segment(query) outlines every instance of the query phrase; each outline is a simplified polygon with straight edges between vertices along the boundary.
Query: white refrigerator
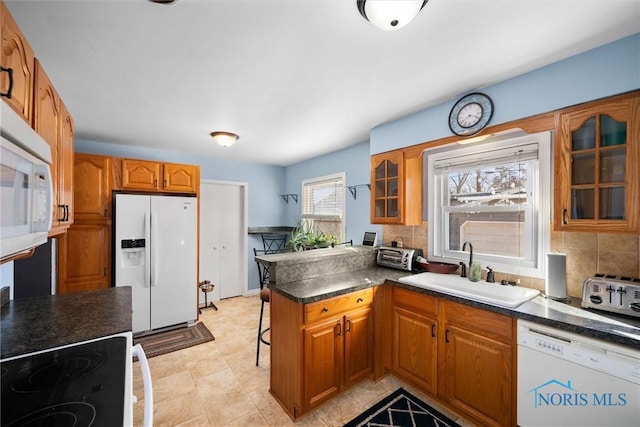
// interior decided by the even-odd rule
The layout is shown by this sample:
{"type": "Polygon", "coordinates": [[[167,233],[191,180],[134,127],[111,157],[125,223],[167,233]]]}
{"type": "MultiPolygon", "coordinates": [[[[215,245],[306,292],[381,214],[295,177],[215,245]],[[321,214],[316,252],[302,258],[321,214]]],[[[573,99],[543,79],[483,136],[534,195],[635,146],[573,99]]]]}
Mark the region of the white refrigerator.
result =
{"type": "Polygon", "coordinates": [[[195,321],[197,317],[197,197],[116,194],[115,205],[115,239],[114,250],[115,286],[132,286],[133,322],[133,333],[142,332],[195,321]]]}

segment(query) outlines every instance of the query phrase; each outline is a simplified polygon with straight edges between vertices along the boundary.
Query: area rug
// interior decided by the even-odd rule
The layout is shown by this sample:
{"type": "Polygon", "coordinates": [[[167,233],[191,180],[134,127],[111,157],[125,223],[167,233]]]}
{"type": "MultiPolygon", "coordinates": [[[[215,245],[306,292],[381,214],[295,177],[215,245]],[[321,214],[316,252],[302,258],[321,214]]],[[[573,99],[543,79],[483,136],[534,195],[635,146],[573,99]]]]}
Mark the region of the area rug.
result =
{"type": "Polygon", "coordinates": [[[402,388],[400,388],[380,401],[363,413],[359,415],[343,427],[361,427],[363,426],[374,427],[461,427],[452,420],[402,388]]]}
{"type": "Polygon", "coordinates": [[[194,326],[181,328],[138,337],[134,337],[134,344],[141,344],[147,358],[158,356],[204,343],[214,340],[215,338],[203,323],[199,322],[194,326]]]}

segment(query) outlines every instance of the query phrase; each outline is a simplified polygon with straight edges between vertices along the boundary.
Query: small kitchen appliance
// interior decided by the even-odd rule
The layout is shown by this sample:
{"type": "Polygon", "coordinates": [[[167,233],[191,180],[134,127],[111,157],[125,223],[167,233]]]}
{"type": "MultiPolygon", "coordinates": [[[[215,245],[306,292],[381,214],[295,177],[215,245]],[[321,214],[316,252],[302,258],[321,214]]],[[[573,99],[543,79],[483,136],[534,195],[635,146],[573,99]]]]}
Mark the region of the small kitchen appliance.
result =
{"type": "Polygon", "coordinates": [[[378,249],[377,256],[377,264],[381,266],[402,270],[410,271],[414,271],[417,269],[416,258],[423,255],[422,249],[403,248],[382,246],[378,249]]]}
{"type": "Polygon", "coordinates": [[[5,259],[24,252],[47,242],[48,233],[51,227],[53,212],[53,196],[52,177],[50,169],[51,153],[50,146],[2,101],[0,114],[2,121],[0,129],[0,219],[0,258],[5,259]]]}
{"type": "Polygon", "coordinates": [[[631,316],[640,317],[640,278],[621,276],[606,274],[596,274],[595,276],[588,279],[583,283],[582,307],[587,308],[592,308],[616,313],[631,316]]]}

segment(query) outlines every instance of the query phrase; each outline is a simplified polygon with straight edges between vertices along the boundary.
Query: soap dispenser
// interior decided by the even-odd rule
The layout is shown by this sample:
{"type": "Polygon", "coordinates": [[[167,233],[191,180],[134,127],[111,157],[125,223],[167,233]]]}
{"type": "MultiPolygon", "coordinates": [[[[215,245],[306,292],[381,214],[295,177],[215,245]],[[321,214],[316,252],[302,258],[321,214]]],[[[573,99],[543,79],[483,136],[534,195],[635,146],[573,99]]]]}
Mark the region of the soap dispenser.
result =
{"type": "Polygon", "coordinates": [[[494,274],[493,269],[488,266],[487,267],[488,272],[487,270],[486,282],[490,283],[494,283],[495,282],[495,278],[494,274]]]}
{"type": "Polygon", "coordinates": [[[469,270],[468,277],[470,281],[475,282],[479,281],[481,278],[481,267],[479,263],[475,262],[473,262],[470,267],[469,270]]]}

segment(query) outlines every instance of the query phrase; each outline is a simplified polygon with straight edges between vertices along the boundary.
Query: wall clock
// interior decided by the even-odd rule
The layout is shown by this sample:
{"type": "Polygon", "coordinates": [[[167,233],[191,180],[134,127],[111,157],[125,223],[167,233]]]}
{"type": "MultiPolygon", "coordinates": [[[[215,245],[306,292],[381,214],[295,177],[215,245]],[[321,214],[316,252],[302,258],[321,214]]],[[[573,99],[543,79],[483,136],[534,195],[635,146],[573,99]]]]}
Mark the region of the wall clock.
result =
{"type": "Polygon", "coordinates": [[[460,98],[451,109],[449,116],[449,127],[454,134],[461,136],[470,136],[475,134],[482,130],[488,124],[492,117],[493,111],[493,103],[490,97],[482,93],[471,93],[460,98]]]}

